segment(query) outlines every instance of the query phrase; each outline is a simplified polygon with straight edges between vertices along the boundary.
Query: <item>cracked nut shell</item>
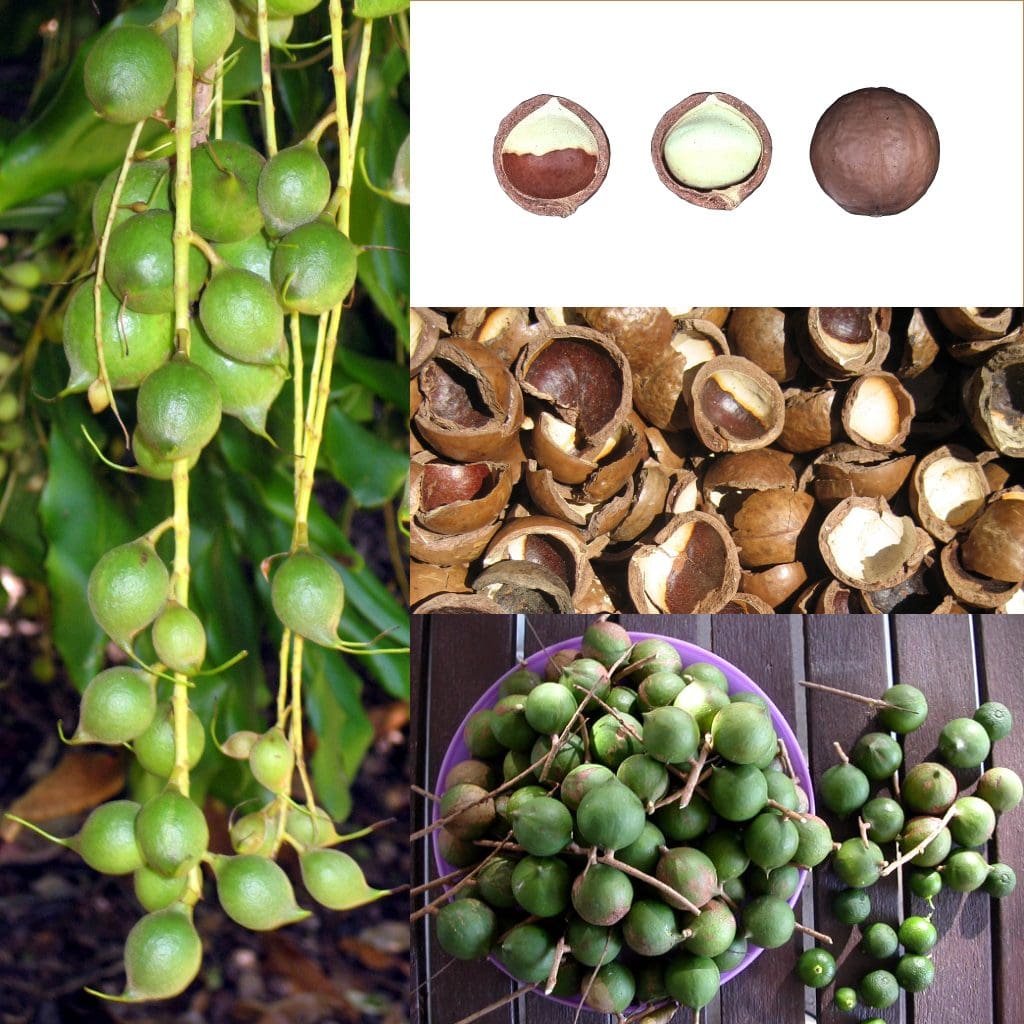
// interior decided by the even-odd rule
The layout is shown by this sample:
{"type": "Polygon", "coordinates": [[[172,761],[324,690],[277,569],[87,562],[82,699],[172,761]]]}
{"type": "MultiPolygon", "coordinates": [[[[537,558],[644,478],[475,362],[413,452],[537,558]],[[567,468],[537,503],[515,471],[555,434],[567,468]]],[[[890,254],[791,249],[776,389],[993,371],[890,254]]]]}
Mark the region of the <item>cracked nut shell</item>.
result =
{"type": "Polygon", "coordinates": [[[542,94],[522,102],[501,121],[494,140],[493,165],[499,183],[508,196],[520,207],[534,214],[567,217],[593,196],[604,181],[609,166],[610,148],[604,129],[585,108],[564,97],[542,94]]]}

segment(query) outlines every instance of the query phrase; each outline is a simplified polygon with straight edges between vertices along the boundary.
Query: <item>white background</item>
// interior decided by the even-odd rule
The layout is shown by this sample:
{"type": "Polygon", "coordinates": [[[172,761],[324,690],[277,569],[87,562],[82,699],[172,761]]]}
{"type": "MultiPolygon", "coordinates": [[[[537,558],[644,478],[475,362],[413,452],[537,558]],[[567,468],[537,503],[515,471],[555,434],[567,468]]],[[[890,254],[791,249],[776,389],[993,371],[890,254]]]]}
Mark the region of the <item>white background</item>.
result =
{"type": "Polygon", "coordinates": [[[913,3],[454,2],[414,2],[412,173],[412,298],[417,305],[1021,305],[1024,291],[1024,61],[1024,6],[1017,2],[913,3]],[[856,88],[882,85],[907,93],[930,111],[940,133],[939,174],[924,198],[903,214],[876,219],[847,214],[820,190],[809,166],[808,147],[817,119],[837,97],[856,88]],[[500,120],[521,101],[540,93],[560,94],[585,106],[605,128],[612,149],[609,173],[599,192],[567,219],[532,215],[512,203],[497,184],[492,167],[492,141],[500,120]],[[717,90],[736,95],[760,114],[773,137],[773,160],[764,184],[733,212],[703,210],[676,197],[657,179],[650,155],[650,137],[663,112],[691,93],[717,90]]]}

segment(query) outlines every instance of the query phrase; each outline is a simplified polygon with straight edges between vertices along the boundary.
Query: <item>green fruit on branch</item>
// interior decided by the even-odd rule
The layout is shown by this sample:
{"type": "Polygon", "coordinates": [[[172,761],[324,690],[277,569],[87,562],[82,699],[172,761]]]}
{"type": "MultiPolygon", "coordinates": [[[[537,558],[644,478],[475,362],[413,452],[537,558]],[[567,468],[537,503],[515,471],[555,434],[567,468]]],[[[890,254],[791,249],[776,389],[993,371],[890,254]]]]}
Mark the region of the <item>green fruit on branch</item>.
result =
{"type": "Polygon", "coordinates": [[[546,980],[554,963],[554,942],[545,929],[535,924],[521,924],[510,929],[500,941],[495,951],[497,958],[513,976],[524,982],[537,984],[546,980]]]}
{"type": "Polygon", "coordinates": [[[511,857],[497,856],[482,867],[476,877],[477,885],[477,894],[491,907],[501,910],[510,910],[517,906],[511,885],[511,877],[517,861],[511,857]]]}
{"type": "Polygon", "coordinates": [[[205,817],[201,809],[174,787],[169,787],[143,805],[135,821],[135,834],[146,864],[166,877],[180,877],[196,866],[207,849],[209,834],[205,817]]]}
{"type": "MultiPolygon", "coordinates": [[[[138,472],[149,478],[168,481],[173,477],[174,461],[163,457],[146,439],[142,433],[137,430],[133,433],[131,443],[132,453],[136,461],[138,472]]],[[[190,471],[198,461],[200,452],[197,451],[186,460],[187,467],[190,471]]]]}
{"type": "Polygon", "coordinates": [[[824,773],[819,782],[819,793],[825,806],[843,819],[860,809],[870,796],[870,783],[868,778],[861,770],[851,763],[842,763],[830,767],[824,773]]]}
{"type": "Polygon", "coordinates": [[[239,242],[260,231],[264,223],[257,200],[257,184],[266,160],[252,147],[238,141],[218,140],[195,148],[192,158],[193,190],[191,213],[193,230],[210,242],[239,242]]]}
{"type": "Polygon", "coordinates": [[[442,798],[439,809],[442,817],[447,821],[446,829],[460,839],[470,841],[481,837],[487,832],[494,820],[495,813],[494,802],[483,788],[470,784],[457,784],[448,789],[442,798]]]}
{"type": "Polygon", "coordinates": [[[668,791],[669,783],[668,771],[662,762],[644,754],[636,754],[626,758],[619,766],[616,773],[618,780],[634,792],[648,810],[668,791]]]}
{"type": "Polygon", "coordinates": [[[981,888],[989,874],[989,865],[978,852],[966,850],[957,850],[949,856],[948,860],[939,869],[943,874],[944,885],[959,893],[969,893],[981,888]]]}
{"type": "Polygon", "coordinates": [[[216,857],[213,863],[217,884],[218,899],[226,914],[238,924],[255,931],[269,931],[310,917],[310,911],[300,908],[296,903],[292,885],[283,869],[274,861],[266,857],[251,855],[239,855],[231,857],[216,857]]]}
{"type": "Polygon", "coordinates": [[[283,312],[271,285],[252,272],[231,267],[216,271],[203,293],[199,305],[200,318],[209,340],[223,353],[233,359],[248,363],[279,363],[286,360],[282,352],[284,327],[283,312]]]}
{"type": "Polygon", "coordinates": [[[254,743],[249,755],[249,766],[253,776],[258,783],[275,794],[286,792],[290,785],[295,763],[294,751],[283,731],[277,727],[273,727],[261,735],[254,743]]]}
{"type": "Polygon", "coordinates": [[[174,63],[166,47],[157,35],[147,28],[127,25],[106,30],[99,38],[86,59],[84,69],[84,86],[90,102],[102,118],[118,124],[132,124],[149,117],[167,102],[174,84],[174,63]]]}
{"type": "Polygon", "coordinates": [[[378,890],[368,885],[358,864],[351,856],[341,851],[330,849],[307,850],[300,855],[301,873],[305,887],[314,900],[327,908],[340,911],[359,907],[389,894],[388,890],[378,890]]]}
{"type": "Polygon", "coordinates": [[[199,322],[193,321],[192,340],[190,354],[194,363],[204,369],[214,381],[220,394],[223,414],[237,418],[253,433],[270,440],[266,432],[266,422],[269,410],[279,395],[288,376],[286,367],[287,351],[282,349],[282,363],[262,364],[240,362],[225,355],[207,339],[199,322]]]}
{"type": "Polygon", "coordinates": [[[980,846],[988,841],[995,831],[996,821],[995,811],[986,801],[974,796],[968,796],[956,800],[954,806],[954,814],[948,826],[954,842],[965,848],[980,846]]]}
{"type": "Polygon", "coordinates": [[[344,586],[340,576],[331,562],[307,550],[300,550],[289,555],[279,563],[271,580],[271,599],[276,614],[284,626],[301,636],[327,647],[335,647],[338,643],[337,633],[344,605],[344,586]]]}
{"type": "Polygon", "coordinates": [[[134,822],[141,807],[138,803],[128,800],[115,800],[99,806],[90,813],[77,836],[71,843],[85,862],[95,871],[109,875],[124,875],[132,873],[142,865],[142,854],[134,833],[134,822]]]}
{"type": "Polygon", "coordinates": [[[997,767],[988,770],[980,777],[974,794],[989,803],[997,813],[1003,813],[1016,807],[1024,796],[1024,787],[1019,776],[1012,769],[997,767]]]}
{"type": "Polygon", "coordinates": [[[512,891],[518,904],[528,913],[541,917],[552,917],[563,913],[569,907],[571,880],[568,864],[556,857],[544,857],[526,856],[518,863],[513,871],[511,881],[512,891]]]}
{"type": "Polygon", "coordinates": [[[180,354],[147,377],[140,387],[137,398],[137,415],[138,429],[151,447],[168,459],[186,459],[202,450],[215,435],[220,425],[222,408],[220,394],[216,384],[206,371],[180,354]]]}
{"type": "Polygon", "coordinates": [[[701,682],[694,682],[685,685],[675,698],[673,705],[686,711],[694,718],[702,735],[710,730],[717,713],[730,705],[729,697],[718,688],[701,682]]]}
{"type": "MultiPolygon", "coordinates": [[[[173,709],[168,701],[158,705],[150,726],[133,741],[132,748],[139,765],[146,771],[160,778],[168,778],[173,770],[175,762],[175,746],[173,709]]],[[[196,766],[201,758],[205,747],[205,732],[203,724],[195,712],[189,709],[187,727],[187,763],[190,770],[196,766]]]]}
{"type": "Polygon", "coordinates": [[[952,843],[952,838],[948,828],[943,826],[940,818],[930,816],[913,817],[906,825],[903,835],[902,849],[909,851],[915,848],[927,839],[929,844],[909,862],[918,867],[933,867],[941,863],[949,853],[952,843]]]}
{"type": "Polygon", "coordinates": [[[884,797],[878,797],[867,802],[861,810],[860,817],[868,826],[868,838],[878,843],[892,842],[901,832],[905,822],[904,810],[897,801],[884,797]]]}
{"type": "MultiPolygon", "coordinates": [[[[227,52],[235,33],[235,15],[229,0],[194,0],[194,17],[192,29],[193,56],[197,72],[208,71],[227,52]]],[[[172,25],[164,34],[163,38],[173,57],[177,59],[177,25],[172,25]]],[[[168,0],[163,13],[175,10],[176,0],[168,0]]]]}
{"type": "Polygon", "coordinates": [[[323,213],[331,194],[331,176],[314,143],[302,143],[280,151],[269,159],[261,171],[258,183],[258,202],[269,234],[279,237],[303,225],[313,221],[323,213]]]}
{"type": "MultiPolygon", "coordinates": [[[[105,367],[113,391],[135,388],[151,373],[169,360],[173,352],[173,323],[169,314],[143,314],[123,307],[105,282],[101,289],[101,330],[105,367]]],[[[69,365],[69,377],[64,394],[85,392],[100,375],[95,336],[95,311],[92,278],[88,278],[74,290],[64,316],[62,334],[65,356],[69,365]]]]}
{"type": "Polygon", "coordinates": [[[678,847],[663,851],[656,868],[656,877],[695,906],[699,908],[704,906],[711,898],[718,886],[718,880],[713,862],[701,851],[688,847],[678,847]]]}
{"type": "Polygon", "coordinates": [[[202,956],[201,941],[191,920],[191,911],[175,905],[146,915],[140,919],[130,931],[125,944],[124,956],[127,984],[122,998],[129,1001],[171,998],[185,990],[198,974],[202,956]]]}
{"type": "Polygon", "coordinates": [[[759,764],[766,759],[771,760],[777,749],[778,740],[769,717],[756,706],[744,703],[734,703],[720,710],[712,722],[711,732],[714,751],[735,764],[759,764]]]}
{"type": "Polygon", "coordinates": [[[531,854],[543,857],[556,855],[572,840],[572,816],[564,805],[556,799],[545,796],[537,796],[515,807],[510,813],[516,841],[531,854]]]}
{"type": "Polygon", "coordinates": [[[630,715],[614,714],[609,713],[598,718],[590,728],[592,754],[597,760],[614,770],[628,757],[641,752],[642,742],[640,738],[642,730],[641,723],[630,715]]]}
{"type": "MultiPolygon", "coordinates": [[[[152,209],[144,213],[134,214],[113,230],[109,239],[105,271],[106,282],[118,299],[133,311],[149,314],[170,314],[174,308],[173,285],[173,238],[174,216],[163,209],[152,209]]],[[[190,247],[188,262],[188,293],[191,301],[198,296],[208,272],[207,259],[194,247],[190,247]]]]}
{"type": "Polygon", "coordinates": [[[186,891],[188,884],[188,877],[169,878],[142,864],[135,871],[133,877],[134,890],[136,897],[145,910],[152,912],[164,909],[179,901],[186,891]]]}
{"type": "Polygon", "coordinates": [[[324,848],[335,844],[341,839],[329,814],[323,808],[315,807],[313,814],[306,808],[291,807],[287,813],[285,827],[287,834],[300,845],[306,848],[324,848]]]}
{"type": "Polygon", "coordinates": [[[356,278],[357,250],[351,241],[330,223],[320,220],[295,228],[281,239],[274,252],[271,264],[272,281],[280,296],[284,309],[316,316],[341,303],[352,289],[356,278]]]}
{"type": "Polygon", "coordinates": [[[127,646],[133,637],[153,621],[166,602],[169,585],[169,574],[150,541],[138,540],[114,548],[103,555],[91,572],[87,588],[88,602],[93,615],[100,627],[121,646],[127,646]]]}
{"type": "Polygon", "coordinates": [[[627,631],[621,625],[605,620],[600,620],[589,625],[583,633],[581,644],[581,655],[585,658],[596,660],[608,669],[624,658],[632,646],[632,641],[627,631]]]}
{"type": "Polygon", "coordinates": [[[874,884],[878,881],[885,859],[881,849],[878,845],[870,841],[865,844],[860,838],[845,840],[835,855],[833,862],[834,870],[845,885],[857,888],[865,888],[874,884]]]}
{"type": "Polygon", "coordinates": [[[798,837],[798,844],[792,858],[794,863],[807,868],[814,868],[824,861],[831,851],[833,839],[830,828],[824,820],[814,815],[805,815],[794,822],[798,837]]]}
{"type": "Polygon", "coordinates": [[[752,819],[765,807],[768,797],[768,787],[764,772],[752,765],[727,765],[713,768],[708,790],[712,807],[716,814],[729,821],[739,822],[752,819]]]}
{"type": "Polygon", "coordinates": [[[572,718],[577,708],[577,700],[567,688],[558,683],[550,682],[542,682],[532,688],[526,698],[524,709],[526,720],[532,729],[544,735],[559,735],[572,718]]]}
{"type": "MultiPolygon", "coordinates": [[[[144,209],[170,210],[170,194],[171,172],[168,160],[135,161],[130,167],[123,183],[113,227],[118,226],[136,213],[145,212],[144,209]]],[[[112,197],[121,169],[115,167],[102,181],[93,200],[92,213],[92,225],[95,236],[98,240],[104,231],[112,197]]]]}
{"type": "Polygon", "coordinates": [[[231,243],[221,242],[214,246],[216,252],[227,266],[250,271],[266,281],[270,282],[270,268],[272,253],[271,243],[265,232],[257,232],[247,238],[231,243]]]}
{"type": "Polygon", "coordinates": [[[144,671],[118,666],[101,672],[90,681],[82,695],[79,724],[71,742],[119,744],[129,742],[143,733],[150,727],[156,713],[156,698],[153,677],[144,671]]]}
{"type": "Polygon", "coordinates": [[[232,846],[236,853],[256,855],[267,857],[272,856],[277,834],[276,815],[272,818],[267,809],[243,815],[230,825],[229,834],[232,846]]]}
{"type": "Polygon", "coordinates": [[[922,691],[915,687],[907,684],[897,684],[884,691],[882,698],[888,706],[881,709],[878,714],[879,721],[889,731],[904,734],[914,731],[921,726],[927,717],[928,709],[927,701],[922,691]]]}
{"type": "Polygon", "coordinates": [[[492,730],[499,743],[512,752],[525,753],[531,749],[536,739],[537,735],[528,722],[525,715],[526,697],[516,694],[500,698],[493,708],[492,730]]]}
{"type": "Polygon", "coordinates": [[[172,602],[164,609],[153,623],[151,637],[157,657],[169,670],[193,676],[202,666],[206,653],[206,633],[201,621],[195,613],[186,607],[172,602]]]}
{"type": "Polygon", "coordinates": [[[701,908],[700,915],[692,915],[686,919],[684,927],[691,934],[684,938],[684,946],[688,952],[713,958],[721,954],[727,950],[735,938],[737,930],[737,922],[730,908],[723,902],[713,899],[701,908]]]}

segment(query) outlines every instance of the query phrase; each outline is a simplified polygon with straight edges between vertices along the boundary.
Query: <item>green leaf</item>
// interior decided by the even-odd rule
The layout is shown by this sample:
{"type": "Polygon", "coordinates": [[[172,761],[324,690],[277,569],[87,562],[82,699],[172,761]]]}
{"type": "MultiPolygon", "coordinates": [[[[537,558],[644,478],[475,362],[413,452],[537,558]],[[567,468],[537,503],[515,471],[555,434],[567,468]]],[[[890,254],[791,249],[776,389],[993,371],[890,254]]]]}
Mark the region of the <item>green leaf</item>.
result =
{"type": "Polygon", "coordinates": [[[399,366],[392,361],[376,358],[342,347],[337,353],[336,362],[349,377],[363,384],[379,397],[404,411],[408,411],[409,395],[409,377],[407,368],[399,366]]]}
{"type": "Polygon", "coordinates": [[[409,0],[355,0],[354,12],[357,17],[366,19],[381,18],[397,14],[409,8],[409,0]]]}
{"type": "Polygon", "coordinates": [[[376,507],[395,496],[401,488],[408,470],[408,454],[397,451],[339,409],[333,408],[328,411],[328,420],[322,450],[325,462],[334,476],[348,488],[357,504],[363,507],[376,507]]]}
{"type": "Polygon", "coordinates": [[[89,575],[97,560],[110,548],[132,538],[130,524],[98,485],[95,465],[87,461],[78,443],[81,438],[72,415],[55,421],[50,438],[50,473],[40,501],[43,523],[49,542],[45,563],[52,598],[55,641],[75,685],[81,690],[102,665],[105,636],[94,621],[87,602],[86,589],[89,575]]]}
{"type": "Polygon", "coordinates": [[[320,800],[332,817],[339,821],[347,818],[351,809],[350,785],[373,739],[373,729],[361,701],[362,684],[358,676],[337,653],[307,644],[305,648],[304,690],[309,720],[318,737],[318,743],[311,760],[314,787],[320,800]]]}

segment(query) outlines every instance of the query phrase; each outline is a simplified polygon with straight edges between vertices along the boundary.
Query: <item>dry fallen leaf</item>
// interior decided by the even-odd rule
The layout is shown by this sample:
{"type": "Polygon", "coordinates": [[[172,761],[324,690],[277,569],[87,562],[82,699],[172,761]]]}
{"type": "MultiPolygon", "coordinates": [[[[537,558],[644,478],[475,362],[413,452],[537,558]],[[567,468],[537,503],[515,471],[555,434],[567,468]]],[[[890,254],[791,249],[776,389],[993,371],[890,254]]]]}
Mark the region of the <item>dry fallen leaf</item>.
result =
{"type": "MultiPolygon", "coordinates": [[[[125,781],[122,758],[118,755],[104,752],[77,750],[67,751],[50,772],[39,780],[9,806],[9,812],[31,821],[42,824],[59,818],[73,816],[90,810],[123,790],[125,781]]],[[[14,841],[23,826],[6,818],[0,825],[0,838],[8,842],[14,841]]]]}

